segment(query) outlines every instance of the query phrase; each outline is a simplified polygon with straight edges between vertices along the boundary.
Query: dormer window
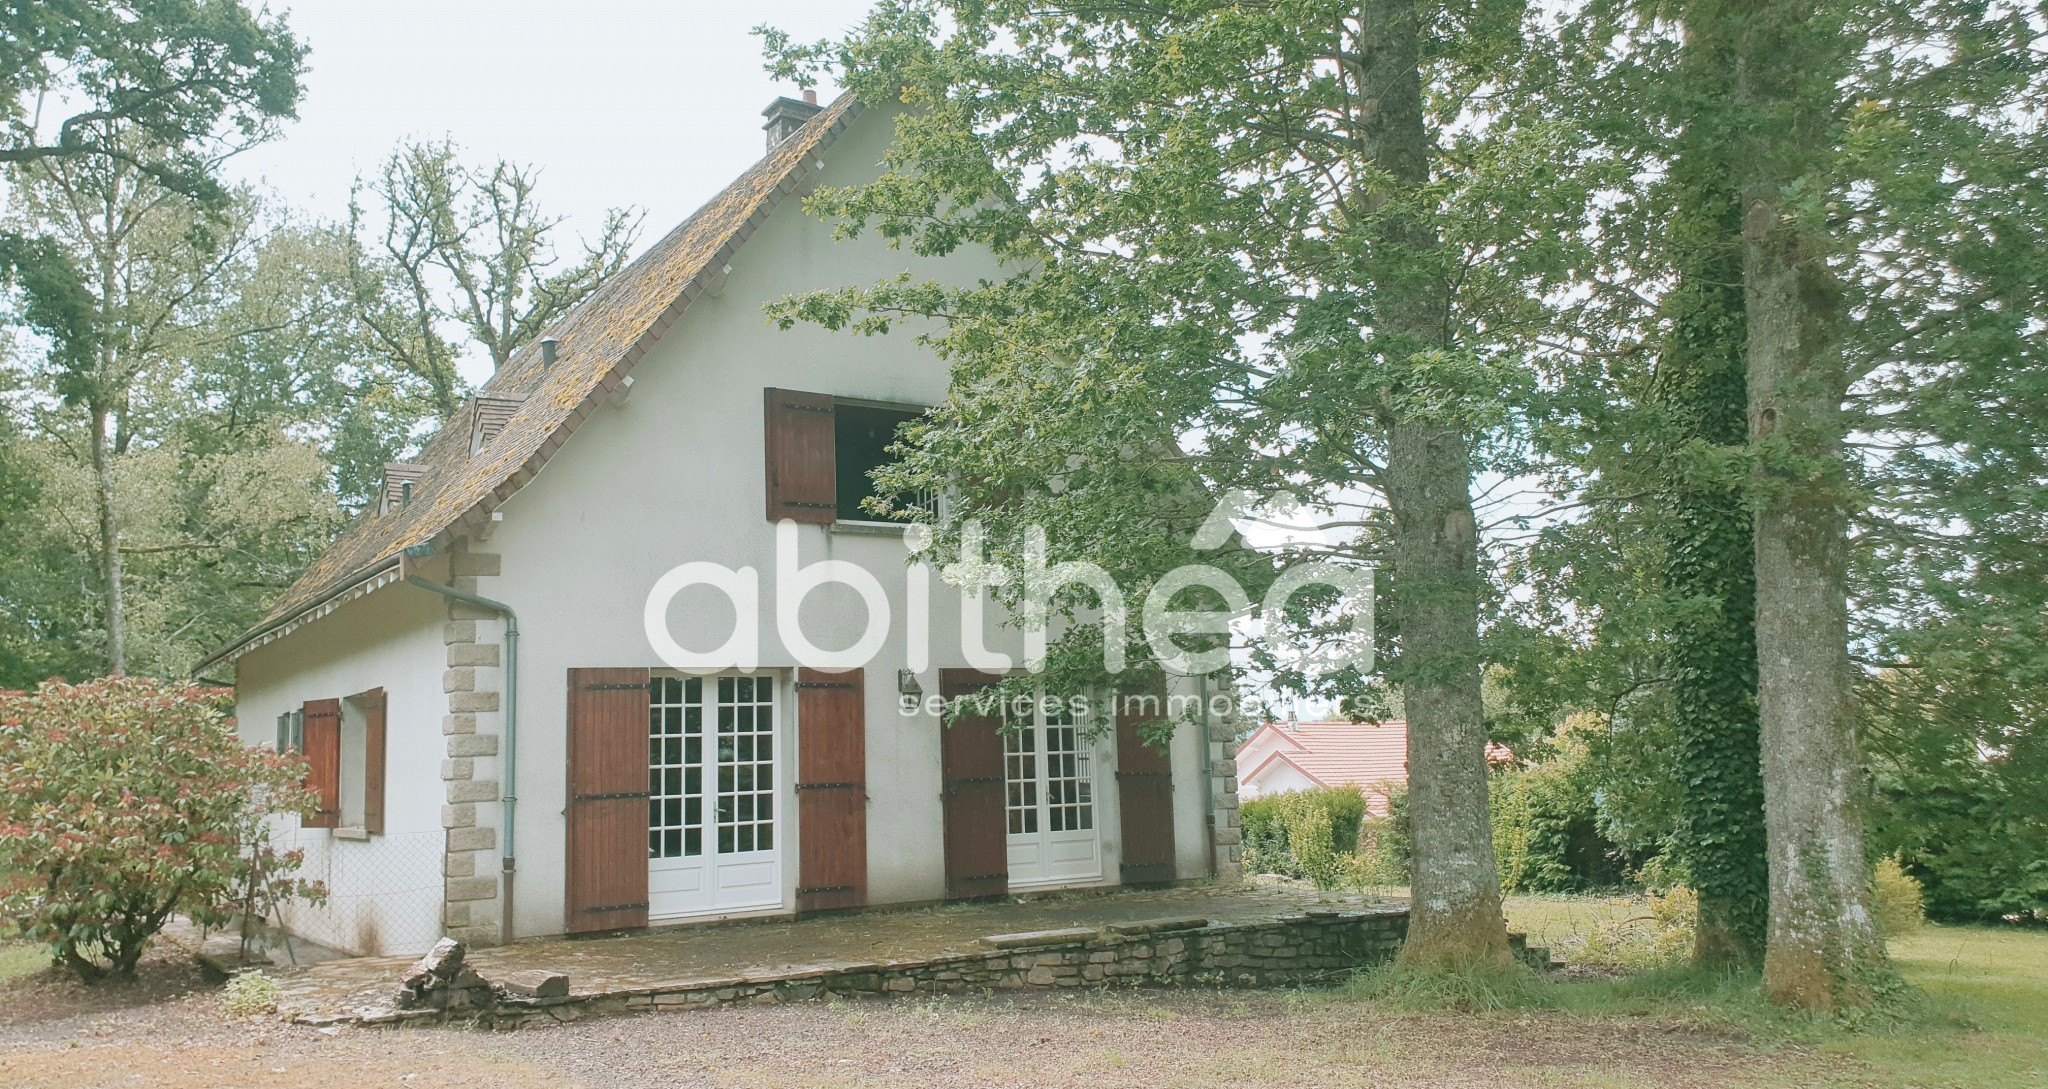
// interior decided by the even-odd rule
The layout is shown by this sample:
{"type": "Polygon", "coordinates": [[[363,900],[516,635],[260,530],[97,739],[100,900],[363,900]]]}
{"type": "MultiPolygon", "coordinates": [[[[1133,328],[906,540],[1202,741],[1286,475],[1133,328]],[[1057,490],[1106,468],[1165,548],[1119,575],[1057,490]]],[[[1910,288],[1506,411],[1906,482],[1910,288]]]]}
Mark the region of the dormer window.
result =
{"type": "Polygon", "coordinates": [[[470,419],[470,438],[469,449],[472,454],[478,452],[501,432],[516,413],[523,402],[522,398],[478,395],[472,399],[469,415],[470,419]]]}
{"type": "Polygon", "coordinates": [[[380,502],[380,513],[394,513],[409,505],[424,480],[428,466],[418,463],[391,462],[385,464],[380,502]]]}

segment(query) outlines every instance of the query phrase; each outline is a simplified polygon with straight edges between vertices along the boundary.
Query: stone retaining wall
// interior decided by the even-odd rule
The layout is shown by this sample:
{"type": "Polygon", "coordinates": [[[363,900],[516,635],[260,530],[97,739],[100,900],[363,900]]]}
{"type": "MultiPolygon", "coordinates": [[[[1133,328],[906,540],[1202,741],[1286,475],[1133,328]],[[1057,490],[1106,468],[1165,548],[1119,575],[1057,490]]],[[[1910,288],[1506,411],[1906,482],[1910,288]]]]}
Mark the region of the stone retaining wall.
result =
{"type": "Polygon", "coordinates": [[[503,996],[492,1006],[460,1012],[398,1011],[358,1018],[360,1024],[380,1024],[455,1019],[508,1029],[530,1021],[574,1021],[586,1016],[656,1009],[702,1009],[737,1003],[767,1004],[828,996],[1043,990],[1134,985],[1279,986],[1332,983],[1353,971],[1391,959],[1407,932],[1405,908],[1286,915],[1267,921],[1225,923],[1196,919],[1169,919],[985,937],[976,953],[861,963],[836,962],[578,992],[572,975],[569,996],[545,1000],[503,996]]]}

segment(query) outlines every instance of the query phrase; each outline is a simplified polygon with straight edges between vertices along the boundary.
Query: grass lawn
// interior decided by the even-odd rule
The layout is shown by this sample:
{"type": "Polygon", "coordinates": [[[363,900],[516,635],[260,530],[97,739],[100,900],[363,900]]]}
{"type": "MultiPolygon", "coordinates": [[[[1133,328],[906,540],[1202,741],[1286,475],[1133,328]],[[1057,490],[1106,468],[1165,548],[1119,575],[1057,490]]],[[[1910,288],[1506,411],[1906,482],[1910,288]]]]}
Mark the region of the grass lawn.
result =
{"type": "Polygon", "coordinates": [[[1906,980],[1921,991],[1917,1025],[1897,1031],[1877,1031],[1830,1040],[1824,1049],[1854,1057],[1886,1072],[1892,1085],[1971,1087],[1975,1089],[2040,1089],[2048,1084],[2048,931],[1931,926],[1914,935],[1891,942],[1891,951],[1906,980]]]}
{"type": "Polygon", "coordinates": [[[18,928],[10,921],[0,921],[0,988],[5,988],[9,984],[49,964],[49,955],[43,947],[21,940],[18,928]]]}
{"type": "MultiPolygon", "coordinates": [[[[1625,981],[1560,982],[1537,1001],[1590,1016],[1664,1017],[1723,1025],[1749,1034],[1759,1049],[1800,1049],[1841,1066],[1762,1071],[1728,1083],[1764,1087],[1806,1087],[1877,1084],[1947,1089],[2043,1089],[2048,1086],[2048,929],[1930,926],[1887,943],[1901,975],[1914,990],[1901,1016],[1848,1025],[1772,1011],[1746,988],[1708,986],[1679,974],[1650,973],[1625,981]]],[[[1510,897],[1504,905],[1512,928],[1528,932],[1532,944],[1582,948],[1589,931],[1643,926],[1650,909],[1640,897],[1510,897]]]]}
{"type": "Polygon", "coordinates": [[[42,947],[11,940],[0,940],[0,988],[50,963],[48,954],[42,947]]]}

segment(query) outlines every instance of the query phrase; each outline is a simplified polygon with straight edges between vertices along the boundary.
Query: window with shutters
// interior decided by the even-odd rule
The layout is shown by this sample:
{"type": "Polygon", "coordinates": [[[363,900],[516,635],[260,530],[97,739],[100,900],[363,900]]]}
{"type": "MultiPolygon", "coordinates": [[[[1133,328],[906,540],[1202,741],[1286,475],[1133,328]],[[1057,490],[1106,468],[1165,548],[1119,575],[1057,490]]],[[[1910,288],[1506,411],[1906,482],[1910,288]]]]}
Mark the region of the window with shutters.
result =
{"type": "Polygon", "coordinates": [[[308,783],[320,796],[320,809],[308,826],[333,828],[343,838],[358,838],[384,832],[384,806],[386,701],[383,689],[374,689],[341,699],[311,701],[301,709],[278,716],[277,734],[279,750],[300,752],[308,762],[308,783]]]}
{"type": "Polygon", "coordinates": [[[830,395],[766,388],[764,469],[767,488],[767,515],[770,521],[790,520],[805,523],[908,521],[903,511],[878,512],[867,507],[869,499],[889,498],[891,508],[924,506],[923,498],[881,495],[874,480],[874,473],[896,461],[893,449],[904,425],[922,415],[922,408],[839,398],[830,395]]]}

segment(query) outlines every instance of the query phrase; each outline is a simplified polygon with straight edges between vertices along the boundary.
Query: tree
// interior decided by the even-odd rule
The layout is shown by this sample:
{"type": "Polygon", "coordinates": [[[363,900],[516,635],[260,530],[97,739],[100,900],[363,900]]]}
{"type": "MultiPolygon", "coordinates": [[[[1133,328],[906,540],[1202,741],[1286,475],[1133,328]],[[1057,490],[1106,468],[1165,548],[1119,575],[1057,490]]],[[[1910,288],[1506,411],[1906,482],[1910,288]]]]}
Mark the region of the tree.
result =
{"type": "Polygon", "coordinates": [[[1764,949],[1768,900],[1756,689],[1753,553],[1749,512],[1740,205],[1733,187],[1733,32],[1720,24],[1676,24],[1662,7],[1623,0],[1576,5],[1562,21],[1548,79],[1526,94],[1533,113],[1579,125],[1565,168],[1584,174],[1600,201],[1586,211],[1586,229],[1597,241],[1573,276],[1583,286],[1560,311],[1543,362],[1553,382],[1536,436],[1554,491],[1570,497],[1571,520],[1546,528],[1526,571],[1544,590],[1521,611],[1525,623],[1548,636],[1525,643],[1515,681],[1520,696],[1548,709],[1552,725],[1577,709],[1609,716],[1610,730],[1592,765],[1638,768],[1658,763],[1670,778],[1668,825],[1651,831],[1700,896],[1694,960],[1704,965],[1760,967],[1764,949]],[[1564,698],[1560,683],[1574,679],[1589,689],[1564,698]]]}
{"type": "Polygon", "coordinates": [[[1811,1008],[1867,1003],[1885,958],[1870,912],[1849,655],[1846,424],[1842,404],[1850,386],[1845,356],[1846,293],[1833,264],[1840,244],[1812,196],[1830,188],[1830,123],[1851,50],[1837,17],[1800,0],[1719,14],[1738,19],[1736,107],[1746,127],[1735,176],[1741,194],[1750,428],[1763,476],[1755,527],[1759,699],[1772,888],[1771,934],[1765,962],[1765,987],[1775,1000],[1811,1008]]]}
{"type": "Polygon", "coordinates": [[[76,686],[49,681],[32,693],[0,693],[0,876],[0,910],[21,923],[25,938],[47,945],[54,959],[87,981],[130,977],[151,939],[175,913],[206,926],[223,924],[253,885],[264,903],[323,893],[319,885],[292,877],[300,856],[272,851],[260,831],[270,815],[309,811],[315,800],[303,785],[303,761],[243,745],[223,709],[227,692],[139,679],[111,678],[76,686]]]}
{"type": "Polygon", "coordinates": [[[463,348],[444,333],[447,326],[459,327],[497,368],[621,268],[637,236],[641,216],[626,209],[609,210],[595,240],[584,244],[582,258],[562,270],[554,239],[561,220],[544,215],[536,199],[539,170],[501,159],[487,168],[464,166],[452,141],[405,144],[393,152],[375,181],[357,181],[350,205],[350,231],[360,243],[351,270],[360,318],[382,353],[430,386],[439,415],[446,420],[458,410],[464,386],[455,369],[463,348]]]}
{"type": "Polygon", "coordinates": [[[195,195],[218,193],[211,162],[193,149],[229,130],[251,139],[273,121],[294,116],[306,50],[289,32],[283,18],[219,0],[43,0],[8,6],[0,24],[0,163],[23,164],[49,160],[118,159],[166,187],[195,195]]]}
{"type": "Polygon", "coordinates": [[[289,583],[340,526],[336,484],[366,492],[380,465],[413,441],[425,397],[406,376],[382,365],[355,328],[347,289],[345,236],[283,220],[244,192],[217,207],[166,189],[121,160],[52,161],[18,169],[13,219],[58,249],[65,267],[93,268],[78,332],[12,344],[8,372],[25,392],[8,407],[11,477],[36,497],[0,524],[6,604],[23,627],[15,637],[0,630],[0,676],[23,685],[54,674],[79,677],[134,668],[175,675],[263,611],[265,599],[289,583]],[[94,591],[98,607],[81,607],[80,588],[94,591]]]}
{"type": "MultiPolygon", "coordinates": [[[[1051,538],[1051,555],[1162,573],[1174,556],[1168,512],[1185,493],[1146,484],[1153,451],[1215,492],[1240,488],[1264,499],[1290,489],[1315,506],[1360,511],[1330,520],[1342,539],[1306,553],[1340,564],[1390,566],[1394,663],[1410,726],[1410,805],[1415,829],[1414,908],[1404,961],[1419,968],[1508,962],[1486,800],[1480,626],[1485,599],[1471,482],[1476,468],[1509,458],[1501,426],[1524,386],[1520,338],[1556,268],[1548,182],[1496,154],[1488,101],[1521,48],[1522,6],[1388,3],[1073,5],[885,3],[848,42],[799,48],[770,33],[783,75],[826,60],[867,103],[905,102],[887,176],[869,187],[813,195],[811,208],[929,254],[980,241],[1012,262],[1012,277],[960,291],[904,281],[792,299],[781,316],[878,333],[903,320],[943,319],[923,335],[954,361],[954,396],[914,438],[901,486],[949,486],[962,495],[945,524],[972,517],[1021,536],[1029,517],[1051,538]]],[[[1333,677],[1332,688],[1362,693],[1367,677],[1333,677]]]]}
{"type": "Polygon", "coordinates": [[[1733,49],[1723,26],[1686,27],[1677,67],[1684,104],[1681,132],[1670,151],[1672,288],[1661,300],[1668,324],[1657,381],[1677,429],[1665,463],[1674,515],[1663,574],[1672,605],[1669,661],[1680,767],[1685,768],[1678,845],[1699,904],[1693,958],[1696,964],[1752,969],[1761,964],[1767,938],[1769,895],[1765,843],[1761,741],[1757,704],[1756,583],[1751,522],[1739,453],[1747,437],[1744,356],[1747,328],[1740,245],[1741,204],[1729,181],[1734,158],[1727,123],[1733,49]]]}
{"type": "MultiPolygon", "coordinates": [[[[140,150],[117,155],[51,159],[17,170],[13,179],[19,223],[40,234],[41,269],[62,269],[63,290],[28,287],[29,316],[54,296],[68,299],[66,320],[37,322],[54,341],[44,376],[52,393],[86,417],[85,440],[93,475],[98,577],[107,671],[118,676],[125,671],[126,610],[122,547],[114,462],[133,438],[122,426],[145,374],[175,354],[190,312],[221,287],[221,274],[235,255],[220,253],[212,235],[220,225],[212,208],[166,187],[137,164],[153,156],[140,150]]],[[[100,144],[116,148],[137,146],[141,136],[101,136],[100,144]]]]}
{"type": "MultiPolygon", "coordinates": [[[[2040,310],[2041,148],[2028,111],[2041,92],[2040,30],[2013,5],[1912,3],[1775,8],[1707,3],[1671,7],[1623,1],[1577,5],[1564,24],[1557,78],[1536,89],[1553,113],[1582,121],[1573,169],[1607,178],[1587,223],[1600,242],[1550,354],[1558,479],[1586,509],[1576,522],[1546,528],[1529,560],[1565,621],[1537,617],[1517,693],[1567,710],[1633,693],[1614,718],[1616,750],[1640,744],[1639,766],[1663,743],[1689,756],[1671,771],[1689,781],[1670,812],[1670,835],[1705,887],[1720,873],[1731,896],[1755,881],[1738,786],[1748,771],[1737,647],[1743,628],[1733,498],[1772,528],[1752,552],[1757,604],[1780,625],[1755,668],[1775,671],[1777,751],[1803,757],[1764,772],[1774,783],[1771,945],[1814,972],[1781,971],[1770,986],[1779,999],[1810,1005],[1866,1001],[1889,986],[1861,917],[1863,788],[1856,731],[1897,724],[1898,692],[2018,691],[2025,672],[2009,649],[2037,627],[2029,571],[2040,511],[2020,481],[2039,462],[2033,417],[2017,409],[2038,391],[2036,349],[2015,316],[2040,310]],[[1973,620],[2010,635],[1986,642],[1955,638],[1973,620]],[[1876,683],[1878,665],[1915,673],[1924,683],[1876,683]],[[1758,290],[1776,306],[1762,335],[1755,325],[1758,290]],[[1740,447],[1730,442],[1736,399],[1744,400],[1740,447]]],[[[2007,744],[2025,739],[2025,714],[1995,715],[2007,744]]],[[[1886,776],[1906,773],[1889,737],[1886,776]]]]}
{"type": "MultiPolygon", "coordinates": [[[[1967,417],[2011,416],[2013,396],[2037,385],[2038,350],[2015,313],[2039,313],[2041,228],[2025,219],[2048,188],[2039,129],[2030,116],[2045,87],[2041,28],[2028,10],[1997,3],[1899,3],[1835,8],[1789,3],[1698,10],[1737,33],[1738,182],[1741,188],[1751,443],[1756,463],[1759,689],[1771,858],[1772,924],[1764,987],[1775,1000],[1817,1009],[1872,1001],[1892,984],[1868,911],[1863,771],[1859,758],[1856,658],[1885,643],[1896,618],[1866,610],[1852,649],[1850,595],[1862,536],[1901,542],[1931,562],[1908,576],[1924,581],[1941,569],[1942,529],[1974,516],[1987,534],[1969,550],[2002,560],[2014,551],[2003,534],[2038,525],[2037,505],[2017,492],[1995,499],[2009,459],[2037,430],[1992,438],[1967,417]],[[1954,496],[1919,491],[1942,477],[1970,482],[1954,496]]],[[[2012,568],[1970,578],[1967,562],[1945,574],[1989,589],[2012,568]]],[[[1947,595],[1923,584],[1904,599],[1924,610],[1947,595]]]]}

